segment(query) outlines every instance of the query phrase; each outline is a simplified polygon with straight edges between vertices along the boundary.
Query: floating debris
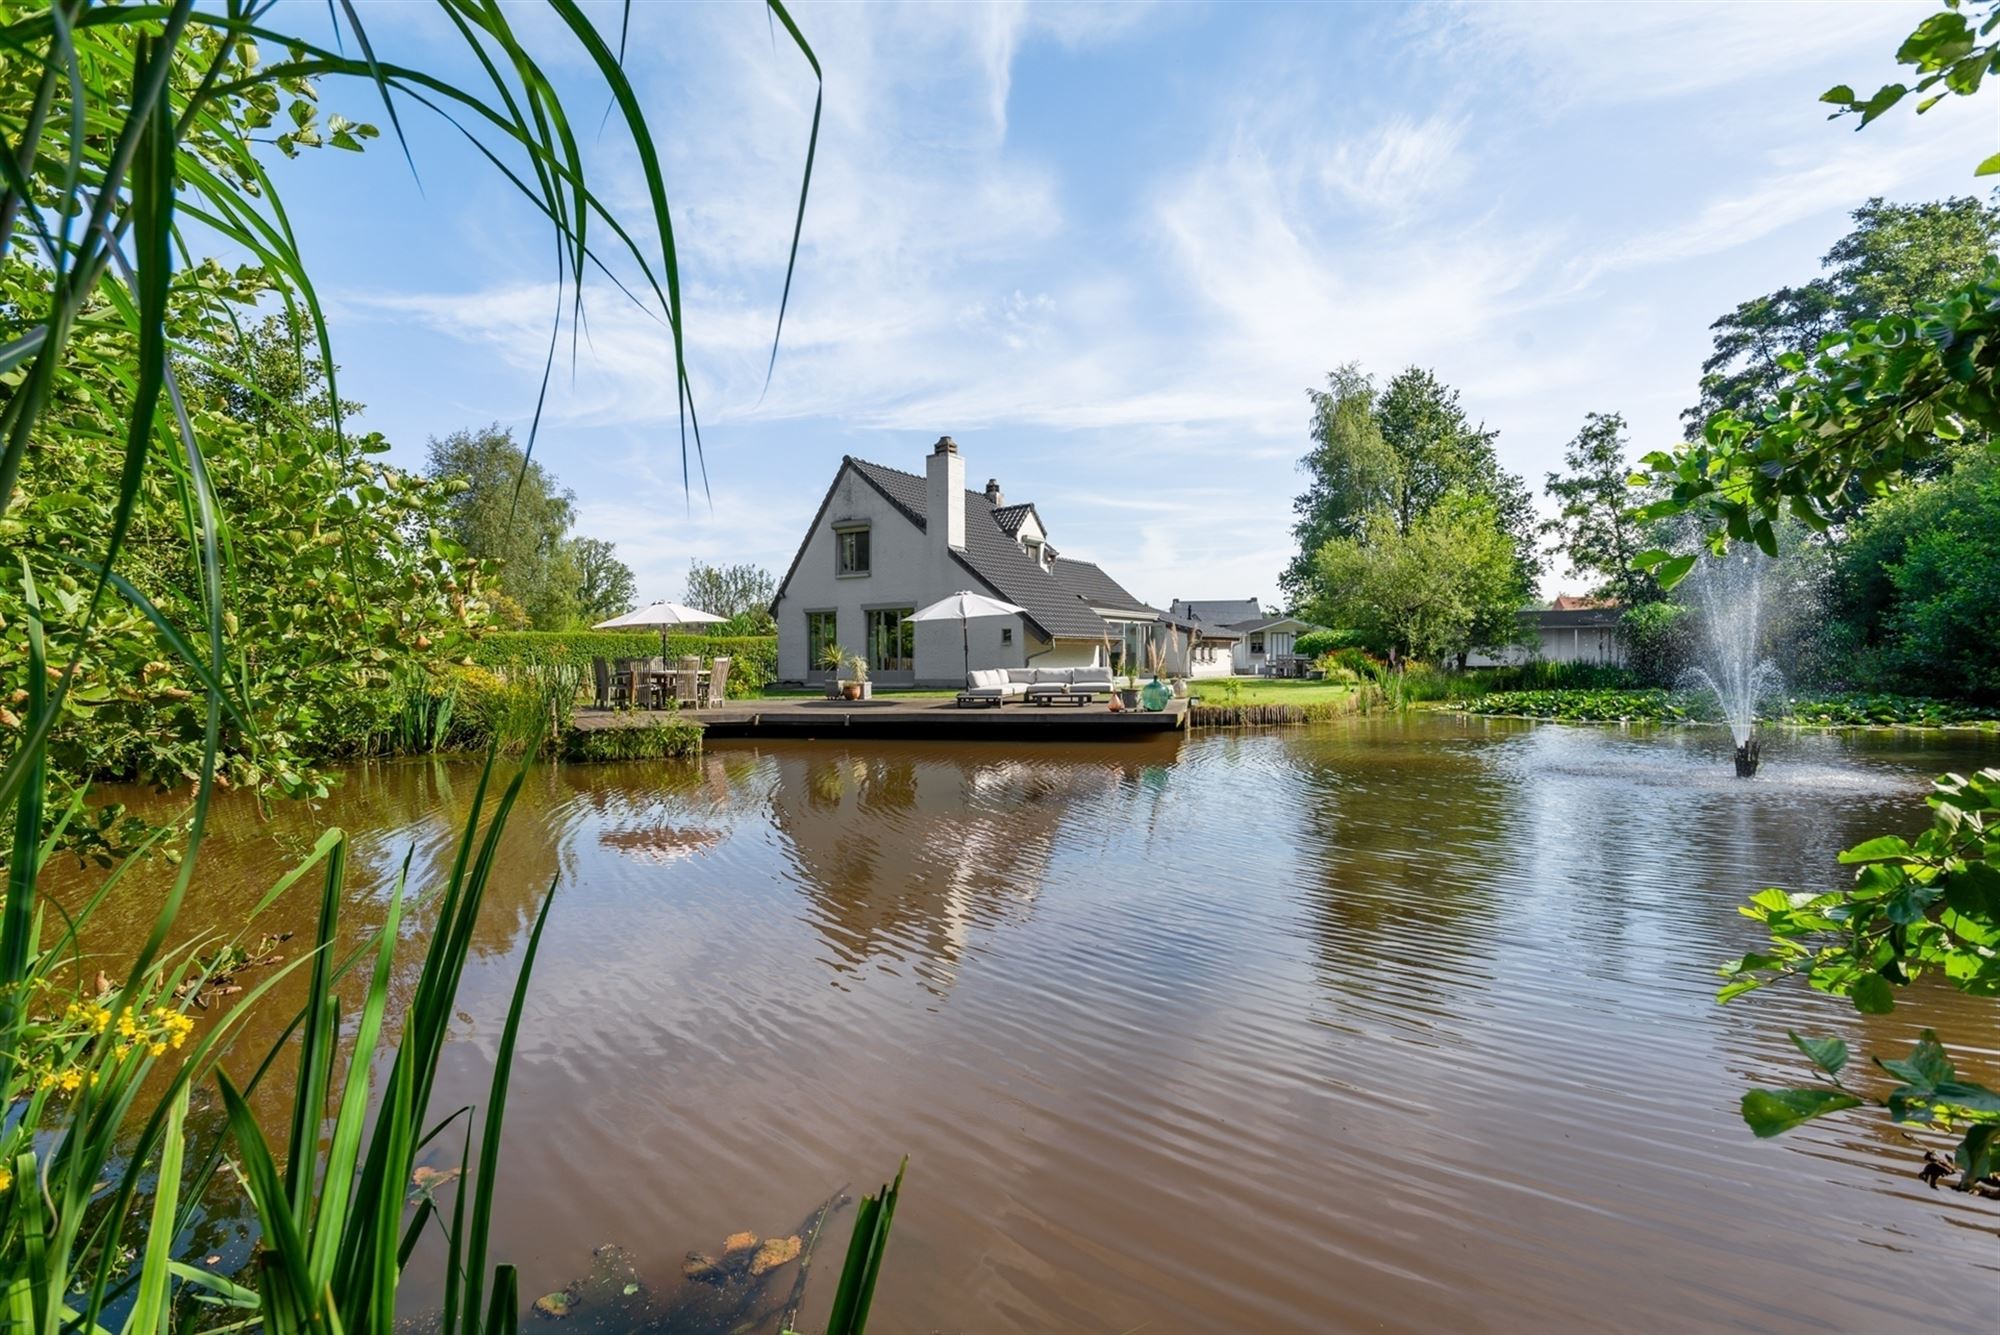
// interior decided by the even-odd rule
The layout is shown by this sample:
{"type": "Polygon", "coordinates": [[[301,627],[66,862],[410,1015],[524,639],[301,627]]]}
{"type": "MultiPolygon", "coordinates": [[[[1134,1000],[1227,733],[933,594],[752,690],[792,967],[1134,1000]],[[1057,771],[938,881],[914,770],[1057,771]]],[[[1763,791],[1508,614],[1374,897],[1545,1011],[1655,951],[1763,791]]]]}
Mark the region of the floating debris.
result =
{"type": "Polygon", "coordinates": [[[802,1245],[801,1237],[795,1234],[782,1239],[765,1239],[750,1262],[750,1275],[761,1276],[798,1258],[802,1245]]]}
{"type": "Polygon", "coordinates": [[[574,1296],[567,1290],[559,1290],[536,1299],[533,1305],[534,1311],[539,1315],[550,1318],[559,1319],[568,1316],[575,1302],[574,1296]]]}

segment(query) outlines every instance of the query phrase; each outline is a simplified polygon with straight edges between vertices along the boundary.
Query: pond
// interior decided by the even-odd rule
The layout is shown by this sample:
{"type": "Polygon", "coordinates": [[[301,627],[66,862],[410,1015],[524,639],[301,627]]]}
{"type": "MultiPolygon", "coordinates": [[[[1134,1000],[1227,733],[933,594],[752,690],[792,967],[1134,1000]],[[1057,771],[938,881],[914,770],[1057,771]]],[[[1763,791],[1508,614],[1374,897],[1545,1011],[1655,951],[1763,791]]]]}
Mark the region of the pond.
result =
{"type": "MultiPolygon", "coordinates": [[[[513,1079],[494,1255],[518,1262],[530,1296],[585,1274],[597,1244],[620,1245],[650,1289],[673,1290],[684,1255],[740,1229],[782,1234],[842,1184],[869,1190],[910,1154],[909,1176],[874,1314],[881,1331],[1977,1328],[1989,1325],[2000,1208],[1920,1186],[1916,1150],[1872,1121],[1837,1117],[1772,1142],[1752,1139],[1736,1113],[1746,1088],[1804,1080],[1786,1028],[1841,1032],[1867,1052],[1905,1045],[1925,1023],[1993,1053],[1992,1008],[1930,989],[1886,1018],[1788,989],[1716,1007],[1714,966],[1759,940],[1735,907],[1758,887],[1837,884],[1836,851],[1870,834],[1918,828],[1931,775],[2000,763],[1992,743],[1915,734],[1777,734],[1756,781],[1729,777],[1726,736],[1419,716],[1093,747],[988,743],[715,744],[701,761],[537,769],[507,838],[436,1107],[479,1101],[523,941],[541,891],[558,882],[513,1079]]],[[[351,923],[379,921],[383,889],[408,851],[424,885],[448,855],[477,771],[454,761],[357,766],[319,810],[224,803],[191,914],[233,924],[327,823],[356,834],[351,923]]],[[[850,1211],[830,1224],[801,1327],[823,1318],[850,1211]]],[[[240,1255],[241,1231],[219,1230],[207,1244],[240,1255]]],[[[308,930],[309,890],[286,925],[308,930]]]]}

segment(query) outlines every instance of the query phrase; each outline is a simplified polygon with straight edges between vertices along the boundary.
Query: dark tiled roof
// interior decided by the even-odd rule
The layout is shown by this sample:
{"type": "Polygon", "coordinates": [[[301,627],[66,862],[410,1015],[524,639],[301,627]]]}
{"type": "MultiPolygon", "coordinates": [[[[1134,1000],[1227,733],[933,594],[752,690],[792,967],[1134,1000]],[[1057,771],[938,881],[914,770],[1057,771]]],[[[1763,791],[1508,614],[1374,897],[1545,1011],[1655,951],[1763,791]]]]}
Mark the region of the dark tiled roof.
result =
{"type": "Polygon", "coordinates": [[[1096,564],[1068,558],[1056,558],[1051,571],[1059,585],[1079,596],[1091,607],[1142,611],[1151,616],[1159,616],[1157,610],[1149,607],[1118,584],[1096,564]]]}
{"type": "MultiPolygon", "coordinates": [[[[1075,591],[1066,587],[1028,555],[998,526],[995,509],[983,492],[965,490],[966,547],[957,555],[966,568],[1002,598],[1026,609],[1031,619],[1051,637],[1102,639],[1109,633],[1105,623],[1075,591]]],[[[878,489],[920,529],[926,528],[927,483],[924,477],[852,458],[847,461],[878,489]]]]}
{"type": "Polygon", "coordinates": [[[1544,630],[1566,630],[1574,628],[1615,628],[1621,624],[1622,608],[1614,604],[1608,606],[1587,608],[1539,609],[1523,609],[1518,615],[1520,621],[1535,625],[1544,630]]]}
{"type": "Polygon", "coordinates": [[[1017,536],[1025,518],[1034,508],[1031,502],[995,507],[992,512],[995,523],[1010,537],[1017,536]]]}
{"type": "Polygon", "coordinates": [[[1203,640],[1230,641],[1243,638],[1239,632],[1214,624],[1195,621],[1183,616],[1168,612],[1160,614],[1159,619],[1162,623],[1185,631],[1198,632],[1203,640]]]}
{"type": "Polygon", "coordinates": [[[1196,623],[1224,626],[1260,619],[1263,615],[1262,607],[1255,598],[1235,600],[1174,600],[1171,611],[1196,623]]]}

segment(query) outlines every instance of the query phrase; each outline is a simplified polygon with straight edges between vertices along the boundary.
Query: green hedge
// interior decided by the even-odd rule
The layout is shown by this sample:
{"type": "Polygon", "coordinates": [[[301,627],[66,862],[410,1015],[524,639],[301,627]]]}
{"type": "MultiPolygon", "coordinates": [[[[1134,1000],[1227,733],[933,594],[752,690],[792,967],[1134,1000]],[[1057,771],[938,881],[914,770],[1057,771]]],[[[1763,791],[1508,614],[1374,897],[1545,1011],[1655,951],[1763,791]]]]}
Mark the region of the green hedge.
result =
{"type": "MultiPolygon", "coordinates": [[[[587,681],[593,658],[639,658],[660,655],[660,636],[655,632],[586,631],[562,632],[490,632],[479,639],[470,654],[475,663],[495,670],[563,666],[579,668],[587,681]]],[[[774,636],[747,637],[674,634],[667,637],[666,654],[670,658],[692,653],[705,661],[721,655],[732,659],[727,695],[733,698],[755,697],[776,677],[777,640],[774,636]]]]}

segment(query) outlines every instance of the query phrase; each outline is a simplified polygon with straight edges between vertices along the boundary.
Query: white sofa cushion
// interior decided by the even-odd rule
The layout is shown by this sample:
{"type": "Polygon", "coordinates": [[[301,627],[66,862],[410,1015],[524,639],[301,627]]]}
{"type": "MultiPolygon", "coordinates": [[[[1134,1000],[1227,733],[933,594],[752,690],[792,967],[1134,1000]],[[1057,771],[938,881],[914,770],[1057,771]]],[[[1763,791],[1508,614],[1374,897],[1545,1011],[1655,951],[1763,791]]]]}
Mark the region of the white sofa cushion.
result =
{"type": "Polygon", "coordinates": [[[973,671],[967,674],[967,684],[971,689],[987,689],[1002,688],[1009,684],[1008,673],[1006,669],[986,669],[973,671]]]}

